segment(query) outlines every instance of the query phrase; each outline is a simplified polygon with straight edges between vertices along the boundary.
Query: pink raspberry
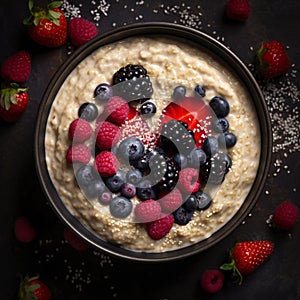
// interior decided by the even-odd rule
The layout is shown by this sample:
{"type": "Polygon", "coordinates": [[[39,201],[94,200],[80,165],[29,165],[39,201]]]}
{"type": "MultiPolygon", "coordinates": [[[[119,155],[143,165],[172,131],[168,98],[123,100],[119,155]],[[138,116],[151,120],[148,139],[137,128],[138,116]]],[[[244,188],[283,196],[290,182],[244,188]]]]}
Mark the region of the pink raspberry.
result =
{"type": "Polygon", "coordinates": [[[295,224],[297,220],[299,212],[298,208],[296,205],[289,201],[284,201],[274,209],[272,221],[274,226],[275,227],[279,229],[288,230],[292,228],[295,224]]]}
{"type": "Polygon", "coordinates": [[[96,143],[100,150],[107,150],[111,148],[118,143],[121,138],[121,133],[120,128],[116,125],[110,122],[106,121],[97,124],[97,132],[96,143]]]}
{"type": "Polygon", "coordinates": [[[174,211],[179,208],[182,204],[182,195],[178,188],[174,188],[173,190],[164,196],[159,200],[162,210],[167,213],[170,213],[174,211]]]}
{"type": "Polygon", "coordinates": [[[15,222],[14,227],[15,236],[18,241],[25,243],[31,242],[36,237],[36,233],[35,229],[27,217],[21,216],[23,217],[19,217],[15,222]]]}
{"type": "Polygon", "coordinates": [[[230,0],[227,2],[226,9],[226,16],[231,20],[240,21],[242,22],[247,20],[249,16],[250,12],[250,5],[248,1],[249,0],[230,0]]]}
{"type": "Polygon", "coordinates": [[[219,270],[207,270],[202,274],[201,281],[201,285],[202,289],[208,293],[215,293],[221,290],[223,286],[224,281],[224,277],[223,273],[219,270]]]}
{"type": "Polygon", "coordinates": [[[68,163],[79,162],[85,164],[87,164],[90,160],[91,156],[91,152],[89,148],[84,144],[77,144],[70,146],[67,151],[66,158],[66,159],[68,163]]]}
{"type": "Polygon", "coordinates": [[[190,193],[194,193],[198,191],[200,187],[200,179],[198,170],[193,168],[186,168],[181,170],[180,169],[178,183],[180,188],[183,192],[190,193]]]}
{"type": "Polygon", "coordinates": [[[71,231],[69,229],[65,228],[63,232],[64,239],[75,249],[79,251],[82,251],[87,249],[88,247],[87,243],[81,239],[71,231]]]}
{"type": "Polygon", "coordinates": [[[135,215],[138,221],[144,223],[146,223],[159,219],[161,215],[161,207],[159,203],[159,202],[150,199],[143,202],[138,203],[135,208],[135,215]]]}
{"type": "Polygon", "coordinates": [[[102,177],[109,177],[115,175],[118,169],[119,165],[118,159],[116,157],[112,152],[105,150],[101,152],[95,157],[95,167],[96,169],[102,177]]]}
{"type": "Polygon", "coordinates": [[[93,132],[93,130],[91,126],[86,120],[82,119],[79,118],[72,121],[69,127],[69,135],[71,139],[75,142],[81,143],[89,139],[91,136],[93,132]]]}
{"type": "Polygon", "coordinates": [[[127,102],[122,98],[117,96],[112,96],[106,103],[104,108],[104,112],[107,118],[107,120],[119,126],[123,124],[124,124],[128,117],[129,113],[129,106],[127,102]]]}
{"type": "Polygon", "coordinates": [[[154,240],[158,240],[162,238],[167,235],[170,231],[174,223],[174,218],[173,214],[168,214],[170,215],[166,215],[159,219],[154,221],[147,224],[147,232],[150,237],[154,240]]]}

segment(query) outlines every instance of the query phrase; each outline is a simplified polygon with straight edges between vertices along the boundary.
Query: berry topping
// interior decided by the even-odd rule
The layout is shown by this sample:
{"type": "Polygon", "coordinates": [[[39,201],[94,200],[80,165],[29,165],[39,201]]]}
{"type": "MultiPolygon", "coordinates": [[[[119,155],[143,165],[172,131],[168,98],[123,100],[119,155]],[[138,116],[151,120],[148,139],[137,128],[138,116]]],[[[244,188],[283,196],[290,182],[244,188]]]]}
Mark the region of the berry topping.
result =
{"type": "Polygon", "coordinates": [[[212,156],[218,152],[219,150],[219,143],[217,138],[213,136],[208,136],[205,140],[203,144],[203,150],[207,156],[212,156]]]}
{"type": "Polygon", "coordinates": [[[100,203],[104,205],[109,205],[112,199],[112,193],[108,191],[103,192],[98,198],[99,202],[100,203]]]}
{"type": "Polygon", "coordinates": [[[193,216],[193,211],[190,211],[185,208],[186,207],[181,206],[173,213],[174,215],[174,222],[179,225],[184,225],[188,224],[191,220],[193,216]]]}
{"type": "Polygon", "coordinates": [[[68,33],[71,40],[72,44],[78,47],[86,43],[98,35],[98,30],[95,24],[81,17],[75,17],[70,20],[68,28],[68,33]]]}
{"type": "Polygon", "coordinates": [[[125,162],[131,161],[135,161],[141,158],[144,154],[144,146],[140,139],[133,137],[129,137],[121,141],[118,148],[118,154],[123,158],[125,162]]]}
{"type": "Polygon", "coordinates": [[[152,84],[148,75],[147,76],[147,71],[144,67],[140,65],[135,65],[129,64],[124,67],[120,68],[113,76],[114,94],[123,97],[128,101],[135,101],[139,100],[144,101],[148,99],[152,96],[153,91],[152,84]]]}
{"type": "Polygon", "coordinates": [[[133,207],[131,200],[123,196],[115,196],[111,201],[109,206],[111,215],[117,218],[125,218],[131,214],[133,207]]]}
{"type": "Polygon", "coordinates": [[[179,208],[182,204],[182,196],[180,191],[176,188],[173,189],[173,190],[165,195],[160,199],[159,200],[162,210],[166,213],[170,213],[174,211],[179,208]]]}
{"type": "Polygon", "coordinates": [[[197,208],[198,210],[198,201],[197,197],[193,194],[191,196],[190,194],[184,202],[183,206],[186,210],[190,212],[194,212],[197,208]]]}
{"type": "Polygon", "coordinates": [[[219,96],[215,96],[210,100],[209,104],[211,108],[214,112],[218,118],[226,117],[229,113],[230,109],[228,101],[224,98],[219,96]]]}
{"type": "Polygon", "coordinates": [[[82,119],[79,118],[72,121],[69,127],[69,135],[71,139],[75,142],[81,143],[89,139],[91,136],[93,132],[93,130],[91,126],[86,120],[82,119]]]}
{"type": "Polygon", "coordinates": [[[205,97],[206,93],[206,91],[205,87],[204,87],[200,85],[196,85],[195,90],[194,88],[195,96],[199,97],[203,97],[201,98],[205,97]]]}
{"type": "Polygon", "coordinates": [[[227,119],[225,118],[217,118],[219,119],[215,119],[213,123],[213,130],[217,133],[223,133],[227,131],[228,131],[229,125],[229,123],[227,119]]]}
{"type": "Polygon", "coordinates": [[[130,183],[124,183],[124,184],[121,189],[121,194],[126,197],[129,198],[131,198],[135,196],[136,192],[136,186],[130,183]]]}
{"type": "Polygon", "coordinates": [[[94,92],[94,96],[97,101],[101,102],[105,102],[110,99],[113,95],[112,87],[109,84],[105,83],[101,83],[95,88],[94,92]]]}
{"type": "Polygon", "coordinates": [[[207,157],[206,154],[202,148],[194,148],[189,154],[187,158],[188,162],[189,165],[194,167],[198,169],[200,168],[200,166],[204,164],[206,160],[207,157]]]}
{"type": "Polygon", "coordinates": [[[110,122],[106,121],[97,124],[97,131],[96,129],[97,135],[96,140],[96,144],[100,150],[106,150],[110,149],[114,146],[120,141],[121,137],[121,133],[120,128],[116,125],[110,122]]]}
{"type": "Polygon", "coordinates": [[[242,22],[247,20],[249,16],[250,12],[250,5],[248,1],[249,0],[228,0],[226,7],[226,14],[227,18],[231,20],[238,21],[242,22]]]}
{"type": "Polygon", "coordinates": [[[104,107],[104,111],[107,118],[107,121],[109,121],[119,126],[123,124],[124,124],[128,117],[129,111],[129,106],[127,102],[122,98],[117,96],[112,96],[106,103],[104,107]]]}
{"type": "Polygon", "coordinates": [[[230,148],[234,146],[236,144],[237,140],[236,136],[232,132],[228,132],[228,131],[224,133],[224,137],[226,148],[230,148]]]}
{"type": "Polygon", "coordinates": [[[14,231],[16,239],[21,242],[26,243],[30,242],[34,240],[36,236],[36,232],[35,229],[32,224],[27,217],[23,216],[21,217],[19,217],[15,222],[14,227],[14,231]]]}
{"type": "Polygon", "coordinates": [[[147,101],[148,102],[144,102],[141,106],[141,113],[143,117],[149,118],[153,116],[156,112],[156,106],[153,102],[147,101]]]}
{"type": "Polygon", "coordinates": [[[84,144],[77,144],[70,146],[67,151],[66,158],[67,162],[71,164],[71,163],[76,162],[87,164],[90,160],[91,156],[91,152],[89,148],[84,144]]]}
{"type": "Polygon", "coordinates": [[[184,86],[179,86],[175,87],[173,92],[172,97],[175,100],[179,100],[185,97],[186,93],[186,87],[184,86]]]}
{"type": "Polygon", "coordinates": [[[158,201],[152,200],[150,199],[143,202],[138,203],[135,208],[134,212],[137,220],[142,223],[148,223],[159,219],[161,215],[161,207],[158,201]]]}
{"type": "Polygon", "coordinates": [[[194,168],[186,168],[179,171],[179,176],[178,183],[181,190],[186,193],[194,193],[199,190],[200,186],[199,170],[194,168]]]}
{"type": "Polygon", "coordinates": [[[149,223],[147,226],[147,232],[150,237],[154,240],[158,240],[166,236],[170,231],[174,223],[174,216],[171,214],[169,214],[159,219],[149,223]]]}
{"type": "Polygon", "coordinates": [[[125,172],[119,169],[114,175],[107,178],[106,178],[105,182],[110,191],[114,193],[119,192],[122,188],[126,181],[126,176],[125,172]]]}
{"type": "Polygon", "coordinates": [[[96,169],[102,177],[107,177],[112,176],[117,173],[117,172],[119,165],[118,160],[115,155],[112,152],[105,150],[101,152],[95,157],[95,167],[96,169]]]}
{"type": "Polygon", "coordinates": [[[224,281],[224,274],[219,270],[207,270],[202,274],[200,283],[203,290],[208,293],[216,293],[222,289],[224,281]]]}
{"type": "Polygon", "coordinates": [[[90,184],[85,187],[84,188],[84,192],[87,198],[90,199],[98,198],[106,189],[106,187],[102,179],[99,179],[92,181],[90,184]]]}
{"type": "Polygon", "coordinates": [[[3,62],[1,66],[0,73],[2,78],[9,81],[23,83],[21,82],[25,82],[28,78],[31,70],[31,60],[30,55],[27,51],[21,50],[5,59],[3,62]]]}
{"type": "Polygon", "coordinates": [[[173,156],[173,160],[175,164],[179,170],[187,167],[188,159],[184,154],[180,153],[175,153],[174,158],[173,156]]]}
{"type": "Polygon", "coordinates": [[[284,230],[288,230],[292,228],[296,223],[298,217],[299,211],[297,206],[296,205],[289,201],[285,201],[276,207],[273,213],[272,223],[274,227],[280,229],[284,230]]]}
{"type": "Polygon", "coordinates": [[[197,209],[201,210],[205,210],[210,207],[210,206],[212,203],[212,199],[209,194],[200,190],[194,194],[194,197],[196,197],[197,203],[197,209]]]}
{"type": "Polygon", "coordinates": [[[130,170],[129,170],[127,174],[126,173],[126,178],[128,182],[136,186],[142,179],[142,174],[140,170],[134,168],[130,170]]]}
{"type": "Polygon", "coordinates": [[[139,199],[141,200],[156,199],[157,197],[155,190],[153,189],[150,181],[146,179],[145,179],[141,181],[136,188],[136,193],[139,199]]]}
{"type": "Polygon", "coordinates": [[[95,120],[97,118],[98,114],[98,109],[96,105],[92,103],[87,103],[89,102],[82,104],[79,108],[78,113],[78,117],[85,120],[90,122],[95,120]]]}
{"type": "Polygon", "coordinates": [[[78,184],[80,186],[87,186],[96,179],[96,176],[94,168],[90,165],[82,165],[77,171],[75,176],[78,184]]]}

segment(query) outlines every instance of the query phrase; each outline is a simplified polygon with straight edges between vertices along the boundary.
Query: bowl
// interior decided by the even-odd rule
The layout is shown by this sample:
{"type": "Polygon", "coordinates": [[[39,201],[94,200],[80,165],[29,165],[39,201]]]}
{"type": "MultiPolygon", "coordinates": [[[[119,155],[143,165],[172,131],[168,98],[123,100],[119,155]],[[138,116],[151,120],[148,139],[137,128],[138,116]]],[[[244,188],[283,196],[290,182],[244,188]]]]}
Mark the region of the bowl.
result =
{"type": "Polygon", "coordinates": [[[271,127],[268,113],[264,98],[254,78],[242,61],[232,52],[222,44],[204,33],[179,25],[164,23],[156,23],[133,24],[104,34],[86,44],[75,51],[67,60],[58,71],[47,88],[40,106],[36,125],[35,138],[35,162],[41,186],[52,207],[64,224],[89,244],[99,250],[116,257],[134,261],[147,262],[162,262],[180,259],[208,249],[229,235],[243,220],[256,203],[263,188],[270,162],[271,152],[271,127]],[[162,36],[173,39],[182,39],[190,42],[195,47],[204,51],[219,61],[237,76],[249,95],[256,112],[261,139],[259,164],[255,178],[250,190],[241,206],[231,219],[209,237],[185,247],[161,252],[136,251],[124,248],[101,238],[76,218],[64,204],[50,176],[47,166],[45,148],[45,138],[48,117],[54,100],[67,77],[78,64],[96,50],[106,45],[137,36],[153,37],[162,36]]]}

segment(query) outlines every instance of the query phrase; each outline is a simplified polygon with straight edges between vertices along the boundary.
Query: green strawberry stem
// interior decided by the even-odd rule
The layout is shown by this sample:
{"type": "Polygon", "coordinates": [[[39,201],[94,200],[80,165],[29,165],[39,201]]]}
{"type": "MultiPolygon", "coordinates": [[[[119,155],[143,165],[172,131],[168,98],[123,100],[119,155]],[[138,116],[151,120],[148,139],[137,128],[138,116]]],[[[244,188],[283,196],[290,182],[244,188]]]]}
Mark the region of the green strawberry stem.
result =
{"type": "Polygon", "coordinates": [[[39,276],[37,276],[31,277],[27,276],[22,280],[21,281],[18,293],[18,299],[21,300],[38,300],[38,297],[32,292],[34,291],[40,287],[40,285],[38,284],[34,284],[28,285],[34,280],[38,280],[39,276]]]}
{"type": "Polygon", "coordinates": [[[15,104],[15,106],[18,102],[16,96],[18,94],[27,91],[27,88],[23,88],[21,87],[16,83],[12,83],[8,86],[2,86],[0,92],[0,105],[6,109],[7,110],[9,110],[11,104],[15,104]]]}

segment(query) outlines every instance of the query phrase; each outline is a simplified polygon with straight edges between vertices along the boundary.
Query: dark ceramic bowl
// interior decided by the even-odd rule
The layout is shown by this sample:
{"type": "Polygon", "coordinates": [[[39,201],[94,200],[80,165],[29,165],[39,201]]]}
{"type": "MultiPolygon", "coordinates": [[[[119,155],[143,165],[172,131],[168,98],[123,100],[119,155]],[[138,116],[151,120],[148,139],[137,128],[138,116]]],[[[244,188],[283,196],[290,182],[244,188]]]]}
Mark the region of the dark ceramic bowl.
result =
{"type": "Polygon", "coordinates": [[[142,24],[132,25],[118,29],[103,35],[88,43],[75,51],[57,73],[46,90],[39,112],[36,126],[35,139],[35,160],[40,182],[45,193],[55,211],[65,224],[82,238],[94,247],[111,255],[135,261],[154,262],[170,261],[183,258],[207,249],[221,240],[231,233],[243,220],[255,204],[262,190],[267,174],[270,161],[271,151],[271,130],[268,112],[263,96],[258,85],[249,71],[237,56],[216,40],[205,34],[195,30],[178,25],[165,23],[144,23],[142,24]],[[75,218],[69,212],[60,198],[50,178],[45,161],[45,134],[48,115],[53,101],[62,84],[73,69],[85,58],[95,50],[104,45],[137,35],[165,35],[172,38],[183,38],[193,42],[198,47],[215,57],[235,73],[247,89],[253,101],[260,124],[261,144],[261,153],[259,167],[254,183],[246,199],[241,207],[231,220],[211,236],[204,240],[187,247],[175,250],[159,253],[137,252],[125,249],[105,241],[98,237],[85,227],[75,218]]]}

